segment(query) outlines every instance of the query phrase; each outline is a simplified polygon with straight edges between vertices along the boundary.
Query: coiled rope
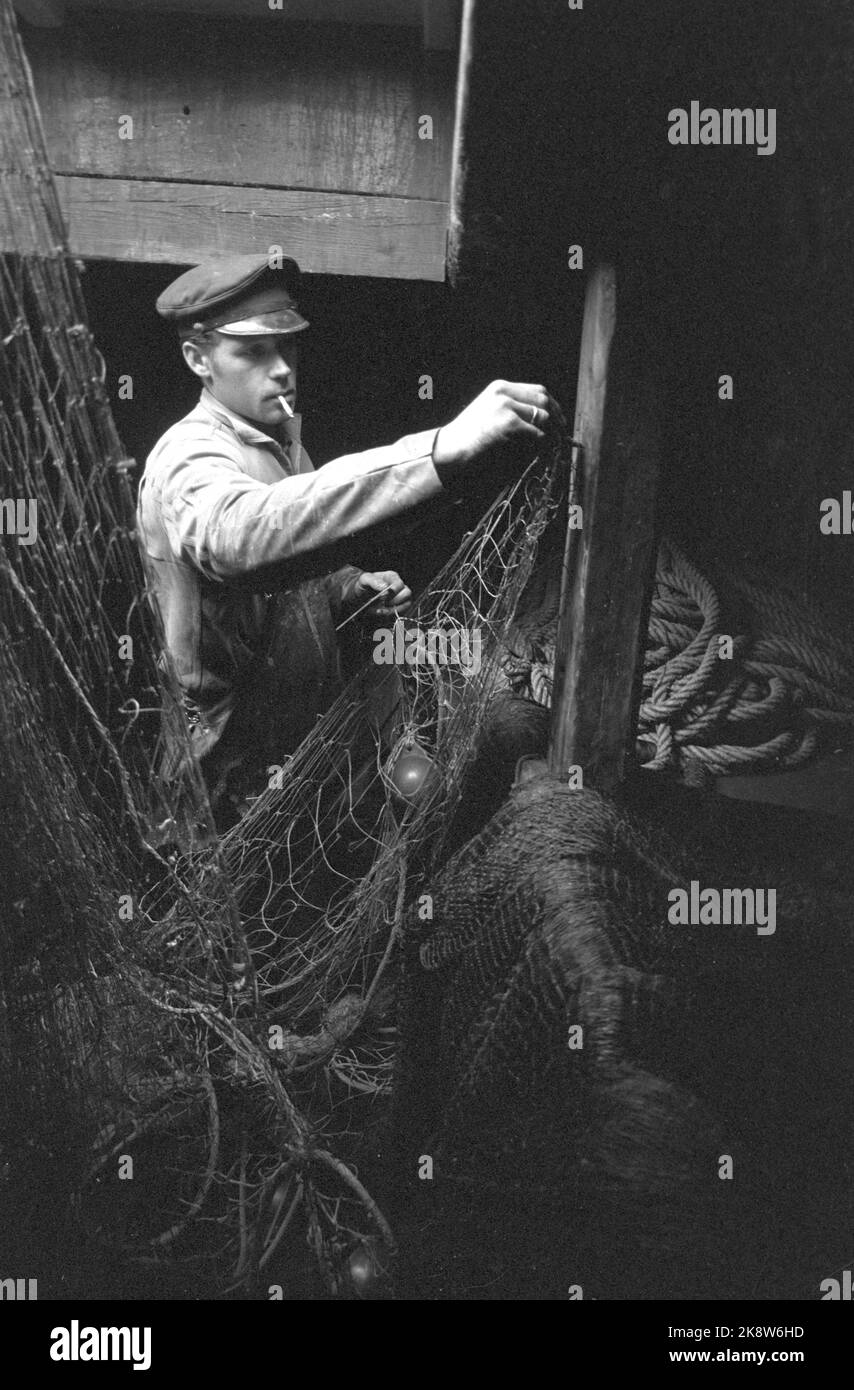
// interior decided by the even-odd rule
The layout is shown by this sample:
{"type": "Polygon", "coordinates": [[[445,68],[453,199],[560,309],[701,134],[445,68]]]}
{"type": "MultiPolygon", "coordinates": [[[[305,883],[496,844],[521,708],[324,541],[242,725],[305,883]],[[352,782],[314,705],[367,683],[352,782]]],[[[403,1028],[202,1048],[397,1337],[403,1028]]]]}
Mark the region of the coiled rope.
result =
{"type": "MultiPolygon", "coordinates": [[[[801,766],[833,745],[846,742],[854,728],[854,658],[848,645],[833,631],[826,616],[786,588],[778,578],[731,575],[716,588],[672,540],[663,540],[659,550],[644,657],[642,694],[637,731],[637,755],[650,771],[673,771],[689,785],[702,785],[719,776],[786,770],[801,766]]],[[[511,689],[543,706],[550,706],[557,614],[549,614],[547,621],[521,622],[512,635],[504,668],[511,689]]]]}

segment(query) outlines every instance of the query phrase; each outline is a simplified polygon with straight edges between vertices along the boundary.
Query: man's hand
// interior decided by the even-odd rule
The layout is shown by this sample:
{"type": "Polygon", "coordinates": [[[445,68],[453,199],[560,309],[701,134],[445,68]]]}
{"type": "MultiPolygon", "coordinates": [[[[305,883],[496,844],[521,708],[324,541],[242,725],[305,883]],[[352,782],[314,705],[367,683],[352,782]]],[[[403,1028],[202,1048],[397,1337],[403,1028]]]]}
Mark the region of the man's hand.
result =
{"type": "Polygon", "coordinates": [[[492,447],[510,441],[527,441],[535,445],[544,438],[547,430],[555,421],[564,426],[566,421],[561,407],[542,386],[497,380],[493,382],[470,403],[455,419],[439,430],[434,444],[433,461],[440,468],[444,465],[465,469],[478,466],[492,447]]]}
{"type": "Polygon", "coordinates": [[[363,572],[357,581],[352,592],[351,601],[356,608],[366,605],[367,601],[372,593],[377,595],[377,602],[366,607],[364,611],[374,616],[400,616],[409,611],[412,603],[412,593],[398,574],[392,570],[380,572],[363,572]]]}

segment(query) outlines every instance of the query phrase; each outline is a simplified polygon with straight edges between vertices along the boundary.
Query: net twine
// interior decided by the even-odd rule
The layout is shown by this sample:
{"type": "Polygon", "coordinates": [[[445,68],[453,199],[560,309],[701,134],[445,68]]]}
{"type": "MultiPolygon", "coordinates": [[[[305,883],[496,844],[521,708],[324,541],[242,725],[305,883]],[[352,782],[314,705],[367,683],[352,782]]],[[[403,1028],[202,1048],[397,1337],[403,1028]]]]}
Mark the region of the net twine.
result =
{"type": "MultiPolygon", "coordinates": [[[[422,597],[409,623],[450,633],[482,630],[484,656],[477,672],[431,662],[361,673],[287,762],[280,784],[264,788],[239,826],[200,852],[164,855],[150,833],[161,720],[168,720],[190,750],[186,720],[155,614],[140,599],[144,584],[133,536],[131,471],[112,421],[102,361],[88,329],[77,266],[70,254],[11,0],[0,0],[0,208],[5,244],[18,248],[0,262],[3,355],[0,364],[0,462],[3,496],[38,502],[38,541],[29,547],[6,535],[0,548],[3,799],[13,872],[4,879],[0,948],[0,1142],[18,1172],[26,1174],[31,1154],[17,1135],[63,1155],[62,1172],[84,1230],[142,1260],[195,1259],[212,1269],[216,1288],[254,1289],[302,1228],[329,1289],[341,1291],[348,1254],[366,1242],[389,1258],[395,1245],[389,1225],[357,1171],[361,1111],[388,1093],[397,1038],[387,1006],[402,919],[450,852],[451,815],[487,724],[491,695],[507,683],[519,628],[516,618],[567,466],[563,442],[502,494],[422,597]],[[93,1191],[118,1153],[155,1139],[172,1188],[151,1213],[152,1230],[133,1236],[93,1220],[93,1191]],[[398,760],[413,750],[429,765],[426,795],[402,804],[394,779],[398,760]],[[133,637],[133,661],[116,659],[121,636],[133,637]],[[282,1048],[268,1047],[272,1025],[282,1028],[282,1048]],[[122,897],[133,903],[130,921],[117,914],[122,897]]],[[[676,708],[697,682],[679,663],[683,648],[706,677],[717,616],[707,592],[684,570],[659,601],[671,616],[650,692],[650,726],[665,752],[708,748],[690,721],[666,744],[676,708]]],[[[189,755],[166,811],[211,828],[205,789],[189,755]]],[[[810,707],[848,717],[821,692],[835,683],[842,657],[828,644],[824,665],[805,673],[810,707]]],[[[806,619],[787,634],[801,651],[810,634],[806,619]]],[[[768,665],[783,649],[762,647],[750,659],[768,665]]],[[[535,696],[547,682],[529,662],[535,696]]],[[[749,678],[760,688],[766,674],[758,665],[749,678]]]]}

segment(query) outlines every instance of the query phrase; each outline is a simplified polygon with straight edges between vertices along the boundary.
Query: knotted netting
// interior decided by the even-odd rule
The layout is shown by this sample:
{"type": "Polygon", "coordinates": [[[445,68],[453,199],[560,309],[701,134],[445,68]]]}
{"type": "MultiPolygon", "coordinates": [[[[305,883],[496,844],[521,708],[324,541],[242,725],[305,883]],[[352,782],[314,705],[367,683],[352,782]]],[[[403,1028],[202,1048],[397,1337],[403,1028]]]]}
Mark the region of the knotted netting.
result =
{"type": "MultiPolygon", "coordinates": [[[[147,1111],[169,1105],[194,1047],[168,1032],[121,967],[147,949],[137,906],[145,882],[172,871],[152,843],[152,776],[162,726],[186,738],[184,718],[169,671],[156,660],[162,644],[155,614],[142,601],[142,575],[133,539],[131,467],[116,433],[104,386],[104,366],[88,328],[78,272],[68,247],[28,70],[10,4],[0,6],[0,220],[6,253],[0,265],[0,316],[4,349],[0,363],[0,474],[3,506],[2,587],[2,801],[6,867],[2,890],[0,1029],[2,1033],[2,1142],[11,1188],[8,1205],[25,1228],[30,1166],[38,1154],[54,1171],[50,1181],[63,1199],[74,1196],[110,1132],[152,1127],[147,1111]]],[[[206,877],[206,899],[218,903],[206,925],[204,948],[211,962],[230,957],[240,930],[224,877],[214,864],[206,877]]],[[[209,822],[203,781],[189,759],[173,787],[174,813],[209,822]]],[[[191,1096],[200,1088],[192,1075],[184,1087],[191,1096]]]]}
{"type": "Polygon", "coordinates": [[[2,549],[4,827],[12,870],[4,879],[2,1030],[2,1140],[14,1210],[35,1152],[51,1164],[59,1208],[71,1211],[85,1239],[141,1261],[192,1260],[213,1271],[211,1287],[251,1289],[297,1229],[333,1289],[362,1239],[393,1247],[389,1225],[347,1158],[354,1097],[369,1103],[388,1091],[394,1035],[383,986],[402,912],[441,852],[499,667],[500,646],[554,506],[561,461],[549,458],[506,489],[425,594],[409,622],[447,635],[476,629],[483,644],[477,663],[371,666],[344,692],[235,829],[218,841],[200,776],[189,755],[168,789],[157,779],[163,726],[189,750],[189,736],[133,541],[131,466],[118,440],[46,156],[32,90],[10,7],[2,5],[2,135],[4,255],[0,272],[3,500],[12,500],[2,549]],[[165,851],[158,830],[165,821],[204,829],[193,852],[165,851]],[[401,758],[430,771],[418,797],[394,785],[401,758]],[[129,1158],[137,1163],[131,1186],[116,1180],[129,1158]],[[32,543],[16,521],[35,519],[32,543]]]}
{"type": "MultiPolygon", "coordinates": [[[[558,588],[541,578],[561,555],[547,544],[569,463],[561,444],[503,492],[424,594],[400,634],[435,633],[444,658],[369,662],[290,757],[283,752],[244,818],[218,840],[154,614],[147,604],[134,538],[131,468],[117,436],[45,153],[33,95],[8,0],[0,2],[0,147],[4,246],[0,283],[3,345],[0,436],[4,513],[0,732],[4,773],[0,788],[7,853],[0,946],[0,1138],[9,1210],[25,1215],[34,1162],[50,1171],[58,1209],[86,1243],[135,1262],[197,1270],[206,1290],[257,1293],[273,1278],[300,1291],[320,1271],[327,1289],[340,1293],[388,1265],[396,1238],[374,1185],[369,1153],[388,1100],[399,1047],[399,944],[409,922],[431,922],[432,898],[467,867],[446,865],[478,826],[465,807],[488,753],[501,767],[493,797],[503,801],[516,754],[544,749],[548,638],[558,588]],[[179,779],[165,791],[156,776],[163,724],[188,750],[179,779]],[[205,832],[193,851],[165,851],[159,826],[191,823],[205,832]],[[530,586],[539,578],[549,604],[536,611],[530,586]],[[478,661],[458,660],[476,632],[478,661]],[[119,1180],[134,1159],[133,1183],[119,1180]]],[[[517,1056],[507,1037],[525,1039],[525,1058],[545,1056],[566,1022],[560,999],[539,1033],[540,1000],[503,988],[538,908],[538,888],[525,881],[523,897],[497,877],[479,888],[474,925],[481,933],[483,1049],[461,1054],[476,1095],[498,1094],[517,1056]],[[504,995],[521,1002],[506,1033],[491,1026],[504,995]],[[493,908],[510,954],[490,936],[493,908]]],[[[709,701],[725,713],[738,705],[718,680],[710,694],[692,672],[722,673],[707,656],[722,627],[712,601],[684,576],[667,579],[668,633],[651,630],[649,667],[664,674],[647,693],[645,740],[654,728],[660,766],[675,764],[674,747],[707,747],[709,701]]],[[[828,707],[831,686],[848,698],[848,669],[837,646],[826,648],[826,674],[808,710],[828,707]]],[[[448,992],[451,1038],[465,1036],[467,997],[448,992]]],[[[737,677],[761,703],[763,671],[742,666],[737,677]]],[[[606,815],[593,856],[610,853],[612,817],[606,815]]],[[[464,1086],[453,1091],[455,1111],[471,1124],[464,1086]]],[[[457,925],[451,910],[437,940],[457,925]]],[[[458,917],[470,911],[460,887],[458,917]]]]}

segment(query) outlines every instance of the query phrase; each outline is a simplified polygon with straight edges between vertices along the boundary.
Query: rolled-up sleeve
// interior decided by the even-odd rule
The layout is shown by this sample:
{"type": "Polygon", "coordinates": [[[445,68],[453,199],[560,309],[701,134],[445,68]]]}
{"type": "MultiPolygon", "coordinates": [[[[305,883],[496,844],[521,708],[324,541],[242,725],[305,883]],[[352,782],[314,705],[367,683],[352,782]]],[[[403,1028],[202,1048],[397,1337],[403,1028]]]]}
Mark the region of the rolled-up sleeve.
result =
{"type": "Polygon", "coordinates": [[[231,455],[228,444],[217,439],[195,441],[167,449],[158,462],[157,479],[165,528],[175,559],[192,564],[212,579],[228,580],[334,544],[439,495],[444,490],[431,458],[437,428],[405,437],[394,444],[338,458],[316,471],[291,476],[272,484],[257,481],[243,472],[238,454],[231,455]]]}

